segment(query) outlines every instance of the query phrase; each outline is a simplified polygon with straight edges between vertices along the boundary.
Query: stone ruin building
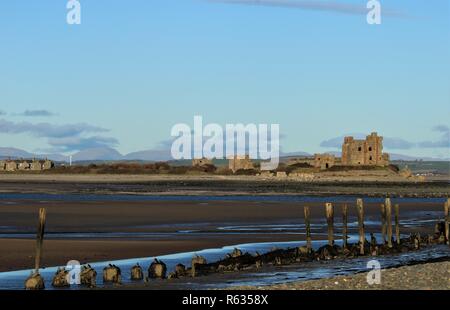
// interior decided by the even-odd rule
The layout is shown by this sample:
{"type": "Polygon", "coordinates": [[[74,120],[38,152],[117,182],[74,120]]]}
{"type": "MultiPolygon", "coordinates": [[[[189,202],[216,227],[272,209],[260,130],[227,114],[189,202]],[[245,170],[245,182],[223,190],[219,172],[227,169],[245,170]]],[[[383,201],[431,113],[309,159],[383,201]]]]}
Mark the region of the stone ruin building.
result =
{"type": "Polygon", "coordinates": [[[345,137],[342,147],[342,157],[339,158],[334,155],[325,153],[323,154],[315,154],[314,157],[304,157],[293,159],[288,162],[288,165],[303,163],[315,168],[320,168],[321,170],[325,170],[334,166],[385,166],[389,165],[389,154],[383,152],[383,137],[379,136],[374,131],[363,140],[354,139],[353,137],[345,137]]]}
{"type": "Polygon", "coordinates": [[[322,170],[324,170],[330,168],[336,164],[336,159],[334,155],[324,153],[326,154],[315,154],[314,157],[314,167],[319,168],[322,170]]]}
{"type": "Polygon", "coordinates": [[[358,140],[351,137],[345,137],[344,142],[342,146],[342,165],[352,166],[359,165],[381,166],[385,166],[389,165],[389,156],[387,153],[383,153],[383,137],[376,135],[378,133],[374,132],[367,136],[365,140],[358,140]]]}
{"type": "Polygon", "coordinates": [[[253,163],[252,162],[248,155],[237,155],[232,158],[229,159],[229,169],[233,171],[233,173],[234,173],[239,170],[247,170],[254,169],[253,163]]]}
{"type": "Polygon", "coordinates": [[[0,171],[15,171],[19,170],[24,171],[24,170],[33,171],[39,171],[48,170],[54,167],[54,162],[47,159],[43,160],[34,159],[32,160],[11,160],[0,160],[0,171]]]}
{"type": "Polygon", "coordinates": [[[200,159],[193,159],[192,162],[192,166],[195,167],[203,167],[213,165],[213,163],[212,159],[202,158],[200,159]]]}

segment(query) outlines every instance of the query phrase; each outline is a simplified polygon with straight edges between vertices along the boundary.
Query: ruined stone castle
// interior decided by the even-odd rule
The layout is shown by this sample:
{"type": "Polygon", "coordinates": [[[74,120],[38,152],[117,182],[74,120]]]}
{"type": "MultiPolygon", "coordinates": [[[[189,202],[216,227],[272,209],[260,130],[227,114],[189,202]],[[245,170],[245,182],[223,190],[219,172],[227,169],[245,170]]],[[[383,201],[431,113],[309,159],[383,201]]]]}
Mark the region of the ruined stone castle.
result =
{"type": "Polygon", "coordinates": [[[248,155],[237,155],[229,159],[229,169],[233,171],[233,173],[239,170],[247,170],[254,169],[253,163],[249,157],[248,155]]]}
{"type": "Polygon", "coordinates": [[[0,171],[15,171],[19,170],[23,171],[26,170],[33,171],[37,171],[48,170],[54,167],[54,163],[48,159],[42,160],[35,159],[31,160],[24,160],[20,159],[22,160],[0,160],[0,171]]]}
{"type": "Polygon", "coordinates": [[[344,142],[342,148],[342,165],[360,165],[381,166],[385,166],[389,164],[389,155],[383,152],[383,137],[379,136],[374,132],[367,136],[365,140],[358,140],[351,137],[345,137],[344,142]]]}
{"type": "Polygon", "coordinates": [[[389,166],[389,154],[383,152],[383,137],[379,136],[375,131],[365,138],[360,140],[350,136],[344,138],[344,141],[342,147],[342,157],[339,158],[334,155],[325,153],[326,154],[315,154],[314,157],[305,157],[292,160],[289,164],[304,163],[316,168],[320,168],[321,170],[325,170],[334,166],[389,166]]]}

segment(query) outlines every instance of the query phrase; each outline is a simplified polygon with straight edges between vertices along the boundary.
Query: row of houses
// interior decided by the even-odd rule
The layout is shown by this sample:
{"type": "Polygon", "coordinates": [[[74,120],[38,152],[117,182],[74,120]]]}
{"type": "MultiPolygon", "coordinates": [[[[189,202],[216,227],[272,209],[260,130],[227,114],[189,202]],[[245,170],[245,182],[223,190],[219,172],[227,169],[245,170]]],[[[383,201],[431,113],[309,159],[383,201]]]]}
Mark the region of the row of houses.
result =
{"type": "Polygon", "coordinates": [[[54,167],[54,162],[48,159],[42,160],[36,159],[30,160],[26,160],[22,159],[20,160],[0,160],[0,171],[13,171],[24,170],[39,171],[46,170],[50,169],[54,167]]]}

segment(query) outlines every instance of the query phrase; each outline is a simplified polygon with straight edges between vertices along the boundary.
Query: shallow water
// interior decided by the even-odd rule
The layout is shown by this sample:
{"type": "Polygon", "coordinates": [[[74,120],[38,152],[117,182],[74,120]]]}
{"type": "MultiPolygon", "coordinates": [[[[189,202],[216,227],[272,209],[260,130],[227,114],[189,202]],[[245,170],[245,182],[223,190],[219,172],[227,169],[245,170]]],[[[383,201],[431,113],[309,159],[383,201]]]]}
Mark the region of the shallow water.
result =
{"type": "MultiPolygon", "coordinates": [[[[285,266],[280,271],[261,273],[257,272],[245,273],[238,273],[232,281],[226,280],[220,281],[216,278],[208,283],[208,277],[201,277],[203,281],[196,283],[190,279],[189,283],[178,283],[179,289],[188,284],[190,289],[221,288],[234,285],[267,285],[302,280],[323,278],[338,275],[366,271],[367,262],[374,257],[365,257],[353,259],[339,259],[323,262],[315,262],[285,266]]],[[[160,256],[157,258],[165,262],[170,273],[179,262],[190,267],[190,261],[195,254],[202,255],[210,262],[222,259],[236,247],[251,254],[268,252],[276,248],[290,248],[305,245],[305,241],[294,241],[290,242],[274,242],[241,244],[219,248],[207,249],[195,252],[187,252],[160,256]]],[[[450,256],[450,248],[446,246],[435,246],[412,252],[396,255],[375,257],[380,261],[382,268],[404,265],[416,261],[423,261],[450,256]]],[[[129,280],[131,267],[138,262],[146,270],[155,257],[146,257],[112,261],[92,263],[91,266],[97,270],[97,285],[102,288],[102,269],[110,263],[114,264],[120,267],[122,271],[122,280],[124,284],[136,283],[129,280]]],[[[21,270],[17,271],[5,272],[0,273],[0,289],[23,289],[25,280],[30,274],[32,270],[21,270]]],[[[49,267],[40,271],[45,280],[46,289],[52,289],[51,280],[58,267],[49,267]]],[[[313,249],[326,244],[326,240],[312,241],[313,249]]],[[[357,242],[358,235],[351,235],[348,242],[357,242]]],[[[73,286],[69,289],[78,289],[82,287],[73,286]]],[[[377,239],[382,236],[376,234],[377,239]]],[[[341,244],[338,240],[335,244],[341,244]]]]}
{"type": "Polygon", "coordinates": [[[367,268],[368,262],[375,259],[379,262],[382,269],[429,261],[433,259],[446,258],[450,259],[450,250],[448,246],[442,245],[423,249],[419,251],[399,254],[389,256],[365,257],[350,259],[339,259],[327,261],[318,261],[290,266],[284,266],[279,270],[263,273],[254,272],[245,274],[235,279],[221,283],[203,283],[196,286],[197,289],[221,288],[236,286],[261,286],[287,283],[297,281],[302,281],[325,278],[341,275],[347,275],[372,270],[367,268]]]}
{"type": "MultiPolygon", "coordinates": [[[[100,239],[131,238],[147,239],[152,240],[176,236],[201,236],[266,234],[275,235],[287,234],[298,235],[304,235],[305,231],[305,226],[304,222],[291,222],[293,223],[254,224],[218,223],[192,223],[164,225],[130,226],[125,228],[132,229],[151,229],[154,231],[148,232],[135,231],[93,232],[86,231],[74,232],[64,232],[52,231],[46,232],[46,239],[83,239],[96,238],[100,239]],[[163,231],[168,228],[175,230],[173,231],[163,231]]],[[[443,213],[439,211],[408,211],[407,217],[399,221],[401,229],[406,228],[433,227],[443,213]]],[[[34,227],[29,231],[24,231],[24,227],[6,226],[0,226],[0,238],[35,238],[34,227]]],[[[326,234],[327,225],[325,219],[314,219],[314,223],[311,223],[311,231],[316,236],[321,236],[326,234]]],[[[368,215],[364,223],[366,228],[370,231],[378,231],[381,226],[381,222],[375,215],[368,215]]],[[[348,223],[348,228],[350,232],[356,231],[358,227],[358,223],[355,216],[349,216],[348,223]]],[[[337,218],[334,226],[338,233],[342,228],[342,224],[337,218]]],[[[402,214],[402,218],[407,215],[402,214]]]]}

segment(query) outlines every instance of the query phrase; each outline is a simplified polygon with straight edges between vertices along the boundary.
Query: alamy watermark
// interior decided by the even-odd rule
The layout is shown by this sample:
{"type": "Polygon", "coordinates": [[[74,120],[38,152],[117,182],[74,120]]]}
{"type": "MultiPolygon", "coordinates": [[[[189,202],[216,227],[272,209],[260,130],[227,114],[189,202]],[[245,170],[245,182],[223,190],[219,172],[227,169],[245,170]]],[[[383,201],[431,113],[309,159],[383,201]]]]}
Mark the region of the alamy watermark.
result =
{"type": "Polygon", "coordinates": [[[66,18],[67,24],[72,25],[77,25],[81,24],[81,5],[79,1],[77,0],[68,0],[67,5],[66,3],[67,13],[66,18]]]}
{"type": "Polygon", "coordinates": [[[379,0],[369,0],[367,3],[367,9],[369,10],[366,17],[367,23],[370,25],[377,25],[381,24],[381,4],[379,0]]]}
{"type": "Polygon", "coordinates": [[[366,280],[369,285],[377,285],[381,284],[381,265],[379,261],[377,260],[370,260],[367,264],[367,268],[372,270],[368,272],[366,280]]]}
{"type": "Polygon", "coordinates": [[[65,269],[69,272],[66,276],[66,280],[69,285],[77,285],[81,284],[81,276],[80,278],[81,270],[81,265],[79,261],[75,260],[70,260],[66,265],[65,269]]]}
{"type": "MultiPolygon", "coordinates": [[[[79,0],[68,0],[66,5],[67,11],[66,18],[67,24],[72,25],[81,25],[81,4],[79,0]]],[[[377,25],[381,24],[381,4],[379,0],[369,0],[366,6],[368,10],[366,17],[367,23],[370,25],[377,25]]]]}
{"type": "Polygon", "coordinates": [[[177,138],[172,142],[171,151],[172,158],[176,160],[185,159],[199,159],[203,158],[214,159],[235,158],[233,157],[246,155],[251,159],[259,159],[264,161],[261,164],[261,170],[273,170],[277,168],[279,163],[280,149],[279,143],[280,133],[280,128],[279,124],[226,124],[224,129],[221,125],[214,123],[203,125],[203,120],[202,116],[194,116],[194,125],[193,129],[188,124],[180,123],[173,126],[171,132],[171,136],[177,138]]]}

